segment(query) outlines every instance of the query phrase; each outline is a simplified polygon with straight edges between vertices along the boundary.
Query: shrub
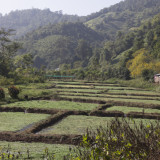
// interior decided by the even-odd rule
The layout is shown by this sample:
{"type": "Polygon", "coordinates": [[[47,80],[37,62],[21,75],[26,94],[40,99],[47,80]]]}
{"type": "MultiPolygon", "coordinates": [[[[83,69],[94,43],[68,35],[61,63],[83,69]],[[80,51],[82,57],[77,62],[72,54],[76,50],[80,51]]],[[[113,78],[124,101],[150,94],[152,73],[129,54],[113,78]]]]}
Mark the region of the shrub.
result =
{"type": "Polygon", "coordinates": [[[72,160],[86,160],[90,159],[97,160],[101,159],[106,160],[112,159],[117,160],[124,160],[122,159],[128,160],[132,159],[135,160],[150,159],[155,160],[160,159],[159,150],[160,152],[160,127],[158,123],[153,125],[154,124],[152,124],[145,126],[142,122],[138,125],[132,120],[128,120],[122,119],[122,122],[118,119],[112,121],[108,124],[107,128],[101,127],[96,130],[98,131],[87,131],[87,133],[83,136],[83,140],[79,147],[75,150],[75,154],[74,156],[70,156],[72,160]],[[131,127],[130,123],[134,124],[131,127]]]}
{"type": "Polygon", "coordinates": [[[3,89],[4,88],[0,88],[0,99],[4,99],[5,97],[5,93],[3,89]]]}
{"type": "Polygon", "coordinates": [[[142,76],[145,81],[148,81],[153,82],[154,78],[154,71],[150,69],[144,69],[142,72],[142,76]]]}
{"type": "Polygon", "coordinates": [[[9,94],[10,96],[15,99],[18,98],[18,95],[20,91],[17,87],[13,86],[11,86],[8,88],[9,94]]]}

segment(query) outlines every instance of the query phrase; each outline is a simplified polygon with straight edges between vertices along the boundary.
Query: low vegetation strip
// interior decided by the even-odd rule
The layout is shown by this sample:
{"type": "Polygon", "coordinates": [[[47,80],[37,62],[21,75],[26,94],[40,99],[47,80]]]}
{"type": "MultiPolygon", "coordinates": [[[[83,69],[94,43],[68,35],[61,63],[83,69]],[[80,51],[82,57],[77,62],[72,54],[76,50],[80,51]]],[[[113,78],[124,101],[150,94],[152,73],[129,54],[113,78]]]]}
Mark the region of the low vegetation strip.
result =
{"type": "MultiPolygon", "coordinates": [[[[114,105],[115,106],[124,106],[133,107],[144,108],[159,109],[160,109],[160,105],[158,104],[149,104],[138,102],[127,102],[123,101],[109,100],[98,100],[94,99],[80,98],[82,97],[78,98],[63,97],[59,97],[56,99],[53,98],[52,100],[65,101],[79,102],[84,103],[90,103],[103,104],[110,103],[114,105]]],[[[41,97],[39,97],[39,100],[41,100],[41,97]]]]}
{"type": "Polygon", "coordinates": [[[106,93],[109,95],[119,95],[132,96],[138,96],[151,97],[160,97],[160,95],[156,94],[146,94],[140,93],[142,94],[136,93],[106,93]]]}
{"type": "Polygon", "coordinates": [[[51,144],[67,144],[76,145],[80,143],[82,139],[82,136],[80,135],[51,135],[35,134],[27,134],[21,133],[5,132],[0,132],[0,140],[2,141],[15,142],[19,141],[24,142],[28,142],[30,143],[35,142],[39,142],[51,144]]]}
{"type": "Polygon", "coordinates": [[[126,114],[125,114],[121,111],[105,111],[95,110],[97,111],[90,112],[90,116],[106,117],[125,117],[136,118],[147,119],[151,119],[160,120],[160,114],[156,113],[151,113],[135,112],[130,112],[126,114]]]}
{"type": "MultiPolygon", "coordinates": [[[[66,101],[78,102],[85,103],[90,103],[101,104],[105,104],[107,101],[107,103],[111,103],[116,106],[126,106],[131,107],[146,108],[156,109],[160,109],[160,105],[158,104],[150,104],[138,102],[128,102],[124,101],[108,100],[103,100],[89,99],[80,97],[80,98],[75,97],[69,98],[71,97],[57,97],[56,99],[52,97],[52,99],[50,96],[50,100],[66,101]]],[[[45,100],[45,97],[36,97],[38,98],[34,98],[37,100],[45,100]]],[[[32,100],[34,99],[33,97],[32,100]]]]}
{"type": "Polygon", "coordinates": [[[101,94],[95,95],[83,94],[77,95],[80,93],[76,94],[66,94],[62,93],[58,95],[61,96],[80,96],[84,97],[82,96],[87,97],[93,97],[108,98],[116,98],[127,99],[131,99],[146,100],[156,100],[160,101],[160,98],[156,98],[142,97],[136,97],[126,96],[122,97],[121,94],[119,97],[113,96],[108,95],[110,94],[102,95],[101,94]]]}
{"type": "Polygon", "coordinates": [[[160,113],[160,110],[158,109],[152,109],[146,108],[148,109],[144,108],[131,107],[125,106],[113,106],[111,107],[106,109],[106,111],[111,111],[115,110],[124,112],[125,114],[131,112],[137,112],[152,113],[160,113]]]}
{"type": "Polygon", "coordinates": [[[126,106],[131,107],[144,108],[159,109],[160,109],[160,105],[156,104],[148,104],[144,103],[130,102],[118,101],[110,100],[106,102],[111,103],[115,106],[126,106]]]}
{"type": "Polygon", "coordinates": [[[160,105],[160,101],[154,100],[148,100],[134,99],[121,99],[121,97],[117,98],[108,98],[98,97],[94,98],[96,97],[91,97],[77,96],[71,97],[73,96],[60,96],[64,98],[68,98],[75,99],[73,98],[77,99],[75,98],[79,99],[84,100],[82,99],[97,100],[106,102],[111,101],[116,101],[129,102],[140,103],[147,104],[151,104],[160,105]]]}
{"type": "Polygon", "coordinates": [[[104,104],[107,102],[105,101],[93,99],[89,99],[77,98],[73,98],[63,97],[59,97],[55,99],[54,98],[51,100],[57,100],[61,101],[59,100],[63,101],[61,100],[67,101],[78,102],[85,103],[89,103],[100,104],[104,104]]]}
{"type": "Polygon", "coordinates": [[[102,94],[98,92],[89,92],[79,91],[65,90],[60,90],[56,92],[58,92],[58,94],[65,93],[74,93],[87,94],[102,94]]]}
{"type": "Polygon", "coordinates": [[[48,109],[36,108],[32,108],[18,107],[14,106],[12,107],[6,106],[2,106],[4,107],[0,107],[0,112],[16,112],[31,113],[37,113],[42,114],[40,113],[47,114],[55,114],[59,112],[58,108],[57,110],[55,109],[48,109]]]}
{"type": "Polygon", "coordinates": [[[97,111],[90,112],[90,116],[94,116],[103,117],[124,117],[124,113],[120,111],[105,111],[95,110],[97,111]]]}
{"type": "Polygon", "coordinates": [[[137,118],[141,118],[144,119],[142,118],[149,119],[155,119],[160,120],[160,114],[156,113],[150,113],[136,112],[129,112],[129,113],[125,115],[128,117],[137,118]]]}
{"type": "Polygon", "coordinates": [[[11,107],[13,108],[9,107],[5,106],[7,107],[0,107],[0,112],[21,112],[25,113],[26,108],[16,107],[11,107]]]}
{"type": "Polygon", "coordinates": [[[58,109],[51,109],[35,108],[28,108],[20,107],[12,106],[10,107],[4,106],[0,108],[0,112],[18,112],[29,113],[33,113],[42,114],[40,113],[45,114],[57,114],[57,113],[62,111],[66,112],[64,111],[69,111],[73,114],[78,115],[86,115],[91,111],[89,110],[83,110],[85,111],[81,110],[83,111],[79,110],[74,110],[58,109]]]}
{"type": "Polygon", "coordinates": [[[105,84],[101,83],[103,84],[99,83],[84,83],[86,82],[82,83],[66,83],[58,82],[53,85],[59,84],[57,85],[65,85],[63,86],[67,85],[71,85],[82,86],[107,86],[120,87],[127,87],[127,86],[116,84],[112,84],[108,83],[108,84],[103,83],[105,84]]]}
{"type": "Polygon", "coordinates": [[[101,90],[103,89],[101,88],[97,88],[95,89],[93,85],[93,87],[74,87],[60,86],[55,86],[55,89],[81,89],[85,90],[90,89],[101,90]]]}
{"type": "MultiPolygon", "coordinates": [[[[114,87],[116,88],[108,88],[108,90],[123,90],[136,91],[143,91],[141,90],[146,91],[150,91],[148,90],[137,88],[118,88],[114,87]]],[[[97,89],[97,88],[96,87],[96,89],[97,89]]],[[[107,89],[107,88],[106,87],[106,89],[107,89]]]]}
{"type": "Polygon", "coordinates": [[[97,104],[85,103],[75,102],[65,101],[61,101],[55,100],[57,101],[45,100],[35,100],[33,101],[23,101],[17,102],[10,104],[6,105],[2,105],[2,107],[8,106],[9,107],[15,107],[13,106],[21,107],[25,107],[28,111],[28,109],[31,110],[39,109],[43,110],[43,109],[51,111],[52,110],[79,110],[83,111],[95,109],[93,108],[97,107],[97,104]]]}
{"type": "Polygon", "coordinates": [[[160,95],[158,94],[147,94],[139,93],[141,94],[137,93],[115,93],[117,92],[113,93],[109,92],[105,91],[105,90],[101,92],[96,92],[98,93],[94,92],[89,92],[79,91],[65,90],[60,90],[59,89],[58,94],[61,93],[59,94],[64,93],[72,93],[87,94],[95,94],[99,95],[100,94],[104,94],[104,93],[108,95],[115,95],[130,96],[136,96],[151,97],[160,97],[160,95]]]}

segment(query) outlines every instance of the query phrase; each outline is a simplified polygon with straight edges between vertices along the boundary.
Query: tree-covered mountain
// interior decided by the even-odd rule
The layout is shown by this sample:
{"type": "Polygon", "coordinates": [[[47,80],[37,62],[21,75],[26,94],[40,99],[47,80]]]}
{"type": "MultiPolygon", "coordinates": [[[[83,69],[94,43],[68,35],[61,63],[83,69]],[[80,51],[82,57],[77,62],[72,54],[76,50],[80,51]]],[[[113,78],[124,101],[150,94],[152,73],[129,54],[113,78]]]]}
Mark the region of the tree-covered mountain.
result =
{"type": "Polygon", "coordinates": [[[108,8],[105,8],[98,12],[85,17],[72,16],[64,15],[59,12],[52,12],[48,10],[39,10],[37,9],[13,12],[0,18],[4,20],[6,17],[6,23],[2,21],[8,28],[12,28],[17,25],[17,32],[20,34],[30,30],[34,30],[24,35],[20,40],[23,44],[23,49],[20,50],[18,54],[24,54],[29,53],[33,55],[34,59],[34,65],[39,68],[44,65],[49,69],[54,69],[60,66],[63,68],[74,68],[87,67],[97,69],[104,72],[110,73],[114,73],[114,76],[124,74],[131,72],[132,77],[137,77],[132,74],[130,63],[132,63],[131,59],[138,55],[139,51],[144,51],[143,48],[152,54],[156,53],[150,50],[156,47],[153,45],[150,49],[144,48],[152,45],[147,41],[154,41],[157,46],[157,56],[158,54],[159,43],[158,36],[159,38],[158,29],[155,32],[155,28],[159,28],[157,21],[155,25],[152,19],[153,19],[155,15],[160,16],[158,14],[160,10],[160,0],[125,0],[108,8]],[[15,15],[15,22],[8,20],[9,15],[15,15]],[[20,12],[24,13],[20,17],[20,12]],[[24,15],[27,18],[23,19],[24,15]]]}
{"type": "Polygon", "coordinates": [[[24,10],[19,10],[13,11],[8,14],[4,15],[5,16],[0,15],[0,28],[13,29],[17,30],[16,31],[16,36],[18,37],[23,35],[30,31],[31,31],[38,28],[38,27],[43,26],[50,24],[55,24],[63,22],[72,22],[81,21],[81,17],[79,17],[76,15],[68,15],[62,14],[62,11],[51,12],[49,9],[39,10],[41,9],[28,9],[24,10]]]}
{"type": "Polygon", "coordinates": [[[102,33],[107,36],[106,37],[107,39],[111,39],[113,40],[116,36],[117,32],[120,31],[127,32],[135,28],[140,26],[143,22],[151,18],[160,12],[160,1],[158,0],[125,0],[121,2],[108,8],[105,8],[100,11],[92,14],[86,17],[87,21],[85,24],[96,31],[102,33]]]}
{"type": "Polygon", "coordinates": [[[24,54],[27,53],[31,53],[34,57],[35,66],[38,67],[44,65],[49,69],[54,69],[59,67],[60,65],[65,64],[70,64],[70,67],[86,67],[88,63],[89,58],[92,56],[92,50],[91,46],[94,45],[98,45],[102,40],[103,42],[103,36],[102,36],[93,30],[87,27],[82,23],[78,22],[76,23],[69,22],[65,23],[61,23],[54,25],[50,25],[43,27],[40,28],[28,34],[22,39],[20,40],[24,42],[23,49],[19,52],[24,54]]]}
{"type": "Polygon", "coordinates": [[[65,22],[83,22],[89,27],[105,36],[107,40],[114,39],[116,35],[119,30],[126,32],[135,27],[139,27],[142,23],[144,21],[149,18],[153,18],[152,17],[160,12],[160,1],[158,0],[124,0],[119,3],[112,6],[108,8],[105,8],[98,12],[90,15],[89,16],[81,17],[74,15],[68,15],[62,14],[62,11],[51,12],[49,9],[39,10],[41,9],[35,9],[19,10],[10,12],[10,13],[3,16],[0,13],[0,28],[13,29],[15,29],[17,37],[18,37],[25,34],[30,31],[37,29],[39,27],[45,26],[49,24],[55,24],[65,22]]]}

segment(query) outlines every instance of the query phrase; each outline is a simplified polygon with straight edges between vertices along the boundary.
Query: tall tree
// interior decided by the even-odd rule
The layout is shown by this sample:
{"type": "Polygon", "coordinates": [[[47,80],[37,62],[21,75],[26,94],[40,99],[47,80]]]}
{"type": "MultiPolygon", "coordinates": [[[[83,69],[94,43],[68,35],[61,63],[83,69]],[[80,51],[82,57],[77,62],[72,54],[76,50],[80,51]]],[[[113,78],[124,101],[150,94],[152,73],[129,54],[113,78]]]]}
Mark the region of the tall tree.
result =
{"type": "Polygon", "coordinates": [[[13,30],[9,29],[10,30],[6,30],[2,28],[0,31],[0,75],[6,76],[7,77],[9,72],[13,69],[12,64],[13,66],[13,61],[12,59],[18,49],[20,48],[20,44],[11,40],[9,37],[12,35],[13,30]]]}

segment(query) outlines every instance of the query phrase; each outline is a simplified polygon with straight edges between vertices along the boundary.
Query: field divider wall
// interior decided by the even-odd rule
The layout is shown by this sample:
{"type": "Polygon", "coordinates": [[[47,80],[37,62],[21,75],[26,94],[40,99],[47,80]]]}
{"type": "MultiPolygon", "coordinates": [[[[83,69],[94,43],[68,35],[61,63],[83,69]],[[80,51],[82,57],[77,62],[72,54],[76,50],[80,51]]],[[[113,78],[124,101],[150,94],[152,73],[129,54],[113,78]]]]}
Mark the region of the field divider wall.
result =
{"type": "Polygon", "coordinates": [[[156,113],[151,113],[137,112],[130,112],[126,114],[127,117],[134,118],[148,119],[155,119],[160,120],[160,114],[156,113]]]}
{"type": "Polygon", "coordinates": [[[88,88],[82,87],[67,87],[59,86],[54,87],[57,89],[82,89],[86,90],[90,89],[103,90],[103,88],[99,88],[89,87],[88,88]]]}
{"type": "Polygon", "coordinates": [[[153,97],[160,97],[160,95],[157,95],[155,94],[156,95],[152,94],[154,95],[148,94],[144,94],[130,93],[106,93],[109,95],[118,95],[131,96],[140,96],[153,97]]]}
{"type": "Polygon", "coordinates": [[[90,112],[90,113],[95,111],[99,111],[106,110],[108,108],[112,107],[114,105],[110,103],[105,103],[107,104],[101,104],[90,112]]]}
{"type": "Polygon", "coordinates": [[[45,114],[55,114],[59,112],[61,110],[55,109],[49,109],[35,108],[30,108],[20,107],[12,106],[14,107],[9,107],[5,106],[7,107],[0,107],[0,112],[24,112],[24,115],[26,113],[30,113],[45,114]]]}
{"type": "Polygon", "coordinates": [[[160,109],[160,105],[158,104],[148,104],[144,103],[130,102],[118,101],[110,100],[106,102],[111,103],[115,106],[122,106],[135,107],[139,108],[152,109],[160,109]]]}
{"type": "MultiPolygon", "coordinates": [[[[96,87],[94,86],[89,86],[88,88],[84,87],[73,87],[59,86],[51,86],[47,88],[50,89],[54,88],[59,89],[86,89],[84,90],[91,89],[102,90],[103,92],[104,88],[94,88],[96,87]]],[[[126,90],[139,91],[143,91],[141,90],[143,89],[135,88],[127,88],[123,87],[125,88],[105,88],[107,90],[126,90]]],[[[144,91],[148,91],[149,90],[142,90],[144,91]]]]}
{"type": "Polygon", "coordinates": [[[104,117],[124,117],[124,113],[120,111],[104,111],[97,110],[90,112],[90,116],[104,117]]]}
{"type": "Polygon", "coordinates": [[[55,144],[61,144],[78,145],[82,140],[82,135],[59,135],[53,134],[55,135],[50,135],[44,134],[46,135],[38,134],[26,134],[22,133],[6,132],[0,132],[0,141],[16,142],[18,141],[30,143],[36,142],[40,143],[55,144]]]}
{"type": "Polygon", "coordinates": [[[98,92],[90,92],[76,91],[69,91],[61,90],[56,92],[58,92],[58,94],[61,93],[65,92],[68,93],[76,93],[89,94],[102,94],[98,92]]]}
{"type": "Polygon", "coordinates": [[[99,94],[100,95],[90,95],[84,94],[80,95],[72,94],[58,94],[61,96],[67,96],[65,95],[70,96],[80,96],[84,97],[82,96],[89,97],[93,97],[106,98],[114,98],[112,99],[116,98],[127,99],[131,99],[144,100],[156,100],[160,101],[160,98],[146,98],[142,97],[144,98],[140,97],[126,97],[128,96],[124,97],[118,97],[106,96],[108,95],[110,95],[106,93],[106,95],[105,97],[103,94],[103,96],[99,94]]]}
{"type": "Polygon", "coordinates": [[[110,93],[104,90],[105,91],[99,92],[90,92],[76,91],[70,91],[60,90],[56,92],[60,93],[64,93],[62,92],[71,93],[75,93],[90,94],[100,94],[115,95],[130,96],[139,96],[154,97],[160,97],[160,95],[145,94],[141,94],[131,93],[110,93]]]}
{"type": "Polygon", "coordinates": [[[59,112],[68,112],[68,111],[72,113],[72,114],[79,115],[89,115],[87,114],[91,111],[89,110],[82,111],[78,110],[74,110],[60,109],[51,109],[35,108],[30,108],[20,107],[12,106],[14,107],[9,107],[5,106],[7,107],[0,107],[0,112],[24,112],[24,114],[30,113],[45,114],[53,114],[51,115],[56,114],[59,112]]]}
{"type": "Polygon", "coordinates": [[[121,111],[113,111],[115,110],[111,111],[105,111],[95,110],[97,111],[90,112],[90,116],[106,117],[123,117],[134,118],[147,119],[151,119],[160,120],[160,114],[156,113],[152,113],[136,112],[130,112],[126,114],[125,114],[121,111]]]}
{"type": "Polygon", "coordinates": [[[52,85],[71,85],[84,86],[106,86],[119,87],[127,87],[127,86],[115,84],[105,84],[91,83],[56,83],[52,85]]]}
{"type": "Polygon", "coordinates": [[[130,107],[145,108],[156,109],[160,109],[160,105],[158,104],[149,104],[138,102],[127,102],[123,101],[109,100],[101,100],[81,98],[77,98],[59,97],[55,98],[51,96],[50,97],[49,99],[48,98],[47,96],[47,99],[44,98],[46,97],[39,97],[33,98],[35,97],[30,98],[30,100],[52,100],[61,101],[70,101],[75,102],[88,103],[103,104],[110,103],[114,105],[115,106],[126,106],[130,107]]]}

